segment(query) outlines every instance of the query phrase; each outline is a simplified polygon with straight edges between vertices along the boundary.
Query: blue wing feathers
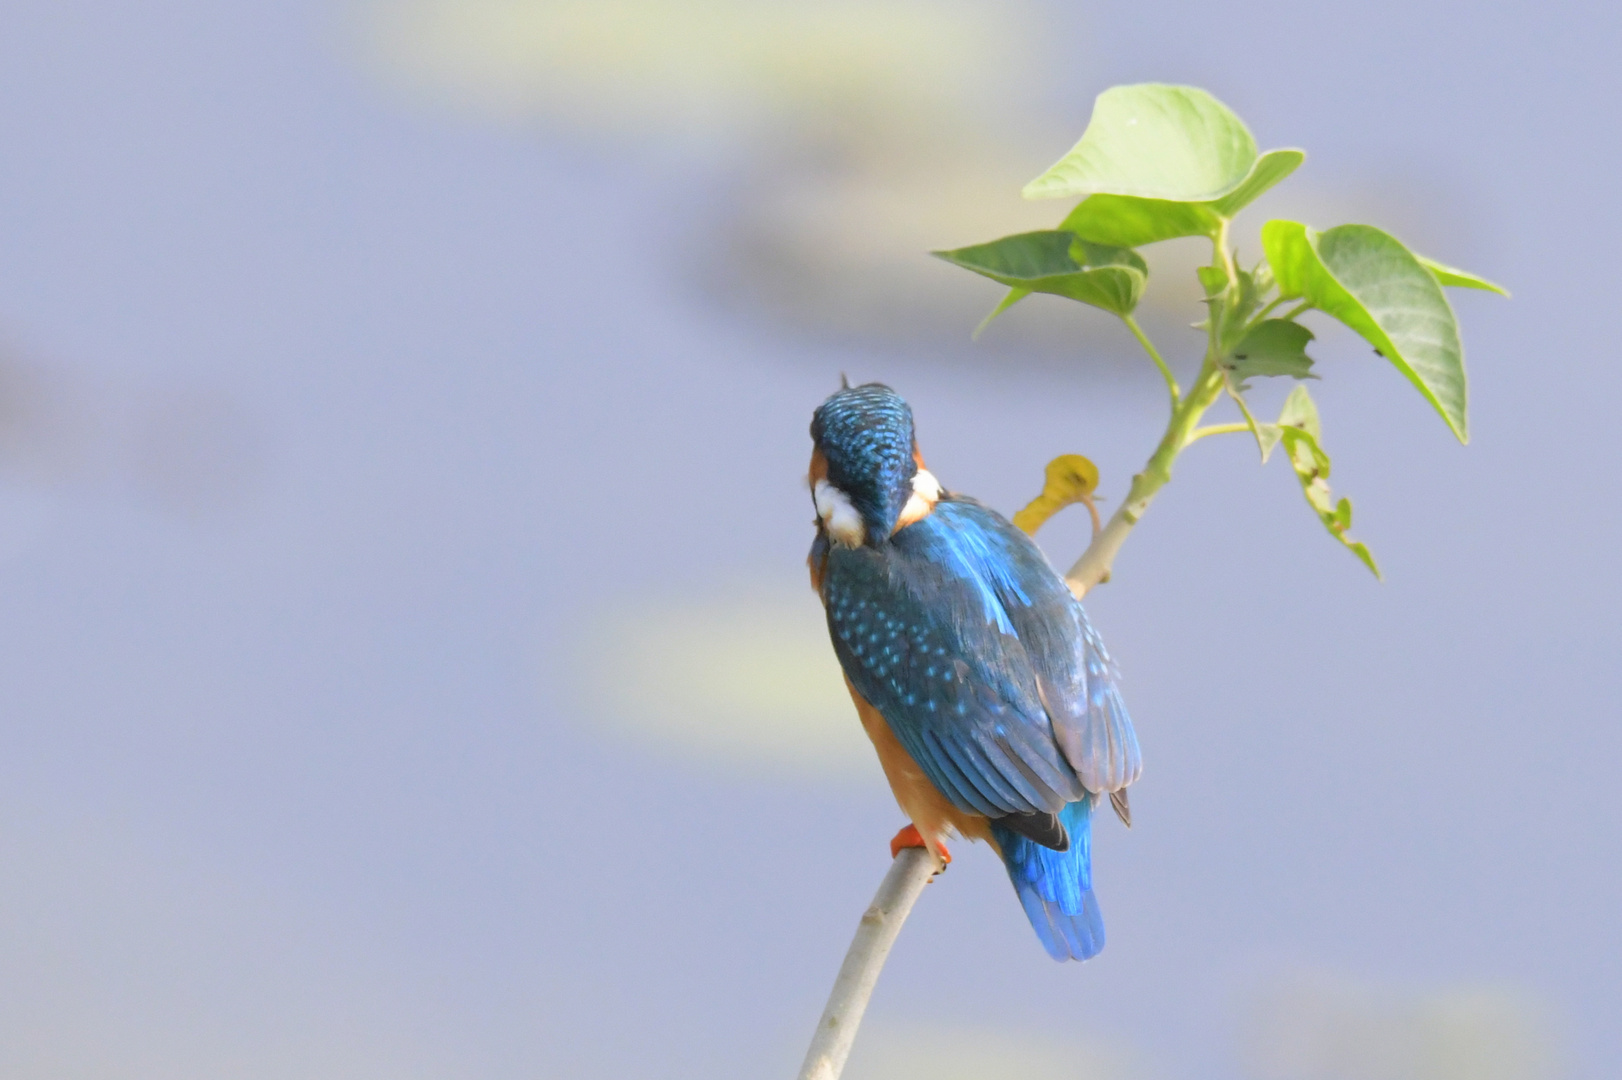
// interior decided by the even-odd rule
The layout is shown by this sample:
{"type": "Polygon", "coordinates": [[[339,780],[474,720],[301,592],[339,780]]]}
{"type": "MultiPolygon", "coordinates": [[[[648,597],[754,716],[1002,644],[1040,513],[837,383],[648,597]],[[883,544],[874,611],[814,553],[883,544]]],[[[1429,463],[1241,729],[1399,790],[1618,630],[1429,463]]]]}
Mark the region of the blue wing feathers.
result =
{"type": "Polygon", "coordinates": [[[824,590],[836,651],[857,689],[879,710],[937,787],[961,808],[985,814],[1051,812],[1087,793],[1116,790],[1135,779],[1142,761],[1107,652],[1067,588],[1028,537],[979,503],[956,497],[941,501],[931,515],[897,533],[888,544],[851,549],[836,546],[829,552],[824,590]]]}
{"type": "Polygon", "coordinates": [[[923,735],[925,755],[914,755],[916,759],[946,796],[959,805],[989,816],[1001,813],[1000,808],[991,802],[960,765],[936,731],[925,731],[923,735]],[[931,762],[939,772],[930,769],[931,762]]]}
{"type": "Polygon", "coordinates": [[[1118,689],[1118,674],[1101,640],[1078,607],[1086,688],[1086,715],[1083,721],[1072,726],[1060,725],[1061,745],[1089,790],[1103,792],[1120,790],[1136,780],[1141,771],[1141,754],[1134,730],[1118,689]]]}

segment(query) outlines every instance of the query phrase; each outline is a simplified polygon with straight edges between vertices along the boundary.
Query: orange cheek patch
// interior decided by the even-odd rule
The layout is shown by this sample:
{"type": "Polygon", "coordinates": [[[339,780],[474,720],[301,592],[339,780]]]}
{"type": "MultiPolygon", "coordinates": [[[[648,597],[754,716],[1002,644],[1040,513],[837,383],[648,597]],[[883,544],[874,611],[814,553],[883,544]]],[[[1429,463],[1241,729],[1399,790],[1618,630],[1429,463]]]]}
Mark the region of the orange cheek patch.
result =
{"type": "Polygon", "coordinates": [[[808,477],[808,483],[813,489],[818,482],[827,478],[828,467],[826,459],[819,447],[813,450],[810,463],[808,477]]]}

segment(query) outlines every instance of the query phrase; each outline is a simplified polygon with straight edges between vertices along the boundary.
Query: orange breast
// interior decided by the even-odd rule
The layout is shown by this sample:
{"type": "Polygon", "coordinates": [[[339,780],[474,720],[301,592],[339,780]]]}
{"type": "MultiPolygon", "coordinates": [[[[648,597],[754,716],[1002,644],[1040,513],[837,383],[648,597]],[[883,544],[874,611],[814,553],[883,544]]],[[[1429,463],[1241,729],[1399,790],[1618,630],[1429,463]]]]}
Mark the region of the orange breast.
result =
{"type": "Polygon", "coordinates": [[[886,778],[899,805],[917,829],[932,853],[940,856],[940,845],[955,834],[973,840],[990,840],[989,824],[985,816],[960,810],[941,793],[896,737],[882,714],[861,695],[847,678],[846,683],[865,729],[877,752],[886,778]]]}

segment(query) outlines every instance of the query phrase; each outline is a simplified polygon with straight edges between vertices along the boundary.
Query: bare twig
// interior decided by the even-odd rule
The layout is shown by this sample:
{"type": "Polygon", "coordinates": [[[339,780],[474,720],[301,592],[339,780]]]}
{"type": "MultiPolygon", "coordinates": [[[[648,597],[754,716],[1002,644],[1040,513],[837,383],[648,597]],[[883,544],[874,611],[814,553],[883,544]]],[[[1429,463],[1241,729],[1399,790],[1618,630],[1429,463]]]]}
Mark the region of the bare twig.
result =
{"type": "Polygon", "coordinates": [[[838,975],[799,1074],[799,1080],[836,1080],[841,1074],[875,984],[899,932],[926,884],[939,868],[935,857],[924,848],[904,848],[895,859],[862,919],[838,975]]]}

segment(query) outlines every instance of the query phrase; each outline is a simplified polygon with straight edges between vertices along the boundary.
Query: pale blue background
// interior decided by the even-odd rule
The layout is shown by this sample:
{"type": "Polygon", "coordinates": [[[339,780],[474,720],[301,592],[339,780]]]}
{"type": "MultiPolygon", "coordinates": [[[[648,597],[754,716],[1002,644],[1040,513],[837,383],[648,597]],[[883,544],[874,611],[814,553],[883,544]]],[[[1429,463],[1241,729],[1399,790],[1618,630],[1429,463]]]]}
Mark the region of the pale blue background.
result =
{"type": "MultiPolygon", "coordinates": [[[[242,1075],[737,1078],[789,1074],[899,817],[883,790],[713,771],[594,737],[540,673],[594,603],[647,588],[796,573],[806,545],[805,423],[840,371],[892,380],[914,403],[932,465],[949,484],[1012,510],[1052,453],[1085,448],[1117,479],[1141,460],[1159,408],[1152,371],[1098,382],[1038,365],[996,370],[781,332],[702,299],[675,254],[713,198],[702,162],[627,169],[611,147],[411,110],[345,63],[325,4],[195,0],[139,4],[14,0],[0,19],[0,333],[22,366],[71,391],[123,451],[63,453],[4,488],[17,528],[0,575],[0,1073],[55,1076],[21,1050],[49,1028],[90,1056],[83,1075],[210,1075],[249,1058],[242,1075]]],[[[1407,177],[1446,221],[1444,257],[1510,284],[1516,299],[1460,296],[1473,380],[1473,446],[1461,449],[1400,379],[1342,336],[1323,345],[1321,390],[1337,472],[1388,575],[1380,586],[1322,535],[1277,467],[1259,471],[1241,441],[1199,447],[1090,606],[1126,670],[1148,760],[1132,834],[1104,827],[1097,856],[1111,947],[1085,969],[1045,961],[989,859],[969,859],[928,895],[888,969],[874,1015],[1101,1032],[1141,1049],[1167,1077],[1237,1077],[1242,987],[1272,965],[1324,967],[1400,986],[1502,981],[1549,1005],[1576,1078],[1608,1077],[1622,1056],[1617,687],[1616,306],[1618,30],[1608,6],[1558,3],[1195,4],[1136,1],[1059,17],[1077,57],[1052,106],[1081,128],[1092,94],[1115,82],[1161,79],[1206,85],[1243,115],[1266,145],[1305,145],[1313,177],[1407,177]]]]}

